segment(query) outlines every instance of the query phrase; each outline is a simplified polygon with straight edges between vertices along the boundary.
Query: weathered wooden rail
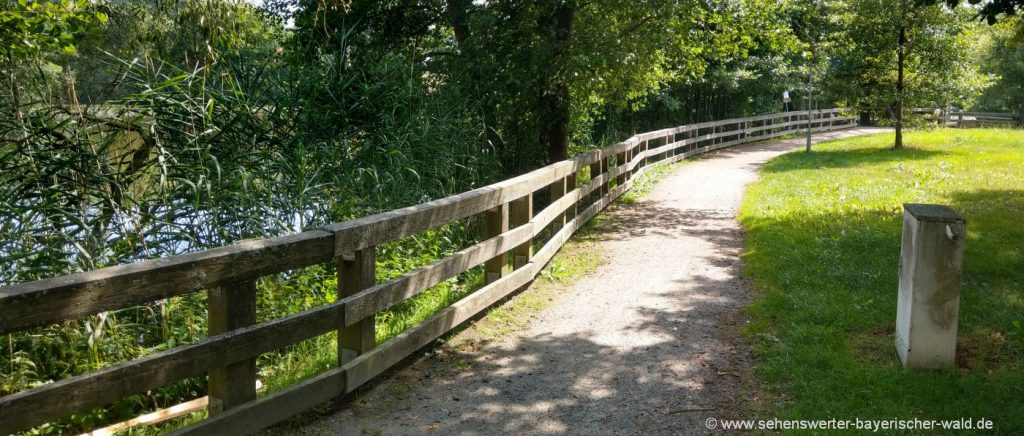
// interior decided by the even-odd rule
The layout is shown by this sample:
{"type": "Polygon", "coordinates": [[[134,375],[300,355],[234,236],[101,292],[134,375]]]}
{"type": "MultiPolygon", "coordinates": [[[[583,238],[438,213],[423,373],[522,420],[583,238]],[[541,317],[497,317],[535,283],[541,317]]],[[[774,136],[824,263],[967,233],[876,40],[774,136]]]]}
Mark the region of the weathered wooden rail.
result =
{"type": "Polygon", "coordinates": [[[1024,114],[984,112],[962,112],[952,111],[944,113],[946,125],[954,125],[958,127],[973,127],[994,126],[1015,126],[1024,124],[1024,114]]]}
{"type": "MultiPolygon", "coordinates": [[[[255,431],[351,391],[532,280],[578,228],[631,187],[634,180],[656,162],[673,162],[712,150],[803,131],[808,125],[807,112],[784,113],[695,124],[645,133],[493,185],[430,202],[297,234],[247,242],[205,251],[52,278],[0,288],[0,333],[9,333],[204,290],[208,293],[208,338],[96,371],[54,382],[0,398],[0,434],[22,431],[76,412],[88,410],[194,376],[207,374],[210,418],[178,431],[190,434],[235,434],[255,431]],[[375,246],[482,213],[488,239],[380,285],[375,280],[375,246]],[[336,260],[340,295],[336,302],[267,322],[255,323],[256,280],[260,277],[336,260]],[[258,397],[255,390],[257,356],[333,331],[339,331],[339,365],[295,385],[258,397]],[[483,263],[488,284],[421,323],[383,343],[374,344],[374,315],[402,301],[483,263]],[[533,211],[534,195],[544,189],[550,193],[551,202],[543,210],[533,211]],[[533,239],[550,226],[553,236],[534,253],[533,239]],[[587,168],[591,179],[577,187],[578,175],[587,168]]],[[[817,132],[854,126],[854,119],[834,109],[815,111],[809,123],[817,132]]]]}

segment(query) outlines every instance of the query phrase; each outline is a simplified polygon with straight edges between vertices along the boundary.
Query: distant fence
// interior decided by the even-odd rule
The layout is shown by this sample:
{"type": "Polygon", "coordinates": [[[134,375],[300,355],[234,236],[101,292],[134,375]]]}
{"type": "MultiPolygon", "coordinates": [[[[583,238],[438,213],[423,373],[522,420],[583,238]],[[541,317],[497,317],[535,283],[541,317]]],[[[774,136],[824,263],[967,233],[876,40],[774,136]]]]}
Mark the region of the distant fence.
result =
{"type": "MultiPolygon", "coordinates": [[[[934,123],[950,127],[970,128],[975,127],[1019,127],[1024,126],[1024,113],[978,112],[970,111],[947,110],[936,108],[919,107],[905,109],[904,114],[911,114],[934,123]]],[[[892,113],[888,111],[892,108],[884,107],[858,107],[850,110],[861,113],[875,111],[890,115],[890,122],[892,113]]]]}
{"type": "Polygon", "coordinates": [[[817,132],[856,126],[854,118],[833,109],[808,112],[790,112],[688,125],[641,134],[614,145],[592,151],[489,186],[434,201],[292,235],[251,241],[214,249],[19,284],[0,288],[0,335],[195,292],[208,291],[208,338],[0,398],[0,435],[21,431],[82,411],[86,411],[190,377],[208,374],[209,418],[178,431],[190,434],[246,433],[262,429],[323,402],[348,393],[519,288],[529,283],[579,227],[632,187],[634,180],[657,162],[668,163],[729,146],[765,140],[801,131],[810,125],[817,132]],[[489,239],[379,285],[375,275],[375,246],[480,214],[489,239]],[[270,321],[255,323],[256,280],[261,277],[336,260],[340,295],[336,302],[270,321]],[[289,387],[256,398],[256,357],[331,331],[339,331],[339,365],[289,387]],[[487,285],[384,343],[374,344],[374,315],[381,311],[483,263],[487,285]],[[551,203],[539,211],[533,211],[534,195],[546,190],[551,203]],[[550,227],[552,237],[534,253],[532,240],[550,227]]]}
{"type": "Polygon", "coordinates": [[[968,112],[950,111],[944,113],[943,117],[946,125],[960,127],[1008,126],[1019,126],[1024,123],[1021,114],[1007,113],[981,112],[968,112]]]}

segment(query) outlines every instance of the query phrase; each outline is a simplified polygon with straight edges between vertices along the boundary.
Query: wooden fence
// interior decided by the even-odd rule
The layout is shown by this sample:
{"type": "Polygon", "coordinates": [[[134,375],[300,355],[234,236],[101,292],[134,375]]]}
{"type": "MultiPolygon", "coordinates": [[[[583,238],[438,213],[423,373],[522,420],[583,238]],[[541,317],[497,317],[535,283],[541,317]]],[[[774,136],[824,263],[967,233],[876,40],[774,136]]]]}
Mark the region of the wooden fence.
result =
{"type": "MultiPolygon", "coordinates": [[[[532,280],[578,228],[631,187],[635,179],[657,162],[672,162],[713,150],[804,131],[808,125],[807,112],[791,112],[697,124],[645,133],[502,182],[446,198],[301,233],[20,284],[0,288],[0,334],[61,322],[193,292],[208,291],[208,338],[0,398],[0,434],[22,431],[76,412],[89,410],[187,378],[208,374],[209,418],[178,431],[190,434],[232,434],[253,432],[351,391],[532,280]],[[389,281],[375,283],[375,246],[476,215],[482,215],[488,239],[389,281]],[[255,324],[256,280],[261,277],[336,260],[340,295],[336,302],[270,321],[255,324]],[[339,365],[301,382],[259,397],[255,394],[257,356],[333,331],[339,331],[339,365]],[[374,344],[374,315],[400,302],[483,263],[487,285],[384,343],[374,344]],[[543,210],[533,210],[534,194],[547,189],[552,200],[543,210]],[[534,253],[533,239],[550,226],[552,237],[534,253]],[[578,175],[588,168],[591,180],[577,186],[578,175]]],[[[815,111],[810,122],[816,132],[855,126],[854,119],[834,109],[815,111]]]]}
{"type": "Polygon", "coordinates": [[[963,112],[951,111],[944,114],[946,126],[969,127],[998,126],[1014,126],[1024,124],[1024,114],[981,112],[963,112]]]}

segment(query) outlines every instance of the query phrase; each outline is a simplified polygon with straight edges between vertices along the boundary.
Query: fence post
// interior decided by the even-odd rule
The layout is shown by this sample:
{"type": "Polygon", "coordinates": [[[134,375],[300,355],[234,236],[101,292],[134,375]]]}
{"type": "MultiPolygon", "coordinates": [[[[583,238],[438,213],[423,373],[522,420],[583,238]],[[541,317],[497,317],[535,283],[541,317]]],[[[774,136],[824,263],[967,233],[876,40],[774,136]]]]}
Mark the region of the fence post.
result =
{"type": "MultiPolygon", "coordinates": [[[[338,295],[339,299],[353,295],[376,284],[375,267],[375,246],[367,248],[337,257],[338,289],[338,295]]],[[[338,331],[338,352],[339,366],[347,363],[356,357],[372,349],[375,345],[375,318],[371,316],[338,331]]]]}
{"type": "MultiPolygon", "coordinates": [[[[626,158],[627,152],[625,151],[617,154],[616,157],[617,165],[620,167],[627,164],[626,158]]],[[[624,184],[626,180],[626,175],[624,172],[620,172],[616,179],[617,186],[620,186],[624,184]]]]}
{"type": "MultiPolygon", "coordinates": [[[[212,336],[255,324],[256,319],[256,280],[248,280],[219,287],[211,288],[208,292],[208,334],[212,336]]],[[[256,379],[257,375],[255,359],[249,359],[226,366],[213,369],[208,374],[208,392],[209,398],[208,411],[211,416],[218,414],[256,398],[256,379]]]]}
{"type": "MultiPolygon", "coordinates": [[[[565,180],[566,185],[565,188],[565,194],[572,192],[578,185],[578,172],[574,172],[567,176],[565,180]]],[[[574,202],[566,209],[565,216],[565,223],[575,218],[578,213],[580,199],[579,201],[574,202]]]]}
{"type": "MultiPolygon", "coordinates": [[[[609,157],[602,154],[600,164],[600,170],[602,175],[608,173],[609,169],[609,157]]],[[[601,185],[600,192],[602,197],[608,193],[611,180],[607,178],[601,185]]]]}
{"type": "MultiPolygon", "coordinates": [[[[553,203],[563,196],[567,193],[566,187],[567,179],[563,177],[549,185],[550,203],[553,203]]],[[[552,221],[552,229],[554,233],[558,231],[566,224],[566,215],[562,212],[552,221]]]]}
{"type": "MultiPolygon", "coordinates": [[[[518,227],[526,224],[533,218],[533,195],[531,193],[512,201],[509,206],[509,219],[511,227],[518,227]]],[[[531,260],[533,252],[533,238],[516,247],[512,251],[514,269],[518,269],[524,266],[531,260]]]]}
{"type": "MultiPolygon", "coordinates": [[[[627,148],[624,152],[624,159],[622,162],[628,163],[632,163],[633,152],[633,148],[627,148]]],[[[621,174],[623,183],[629,180],[632,172],[626,171],[621,174]]]]}
{"type": "MultiPolygon", "coordinates": [[[[503,204],[485,212],[485,237],[490,238],[495,237],[509,230],[509,204],[503,204]]],[[[508,257],[507,252],[502,252],[493,258],[485,262],[485,277],[486,283],[491,283],[498,280],[509,272],[508,257]]]]}
{"type": "MultiPolygon", "coordinates": [[[[639,141],[635,149],[635,155],[631,160],[635,158],[638,155],[643,154],[646,148],[647,141],[639,141]]],[[[635,177],[637,173],[646,163],[646,159],[639,159],[636,163],[636,165],[631,173],[630,178],[635,177]]]]}

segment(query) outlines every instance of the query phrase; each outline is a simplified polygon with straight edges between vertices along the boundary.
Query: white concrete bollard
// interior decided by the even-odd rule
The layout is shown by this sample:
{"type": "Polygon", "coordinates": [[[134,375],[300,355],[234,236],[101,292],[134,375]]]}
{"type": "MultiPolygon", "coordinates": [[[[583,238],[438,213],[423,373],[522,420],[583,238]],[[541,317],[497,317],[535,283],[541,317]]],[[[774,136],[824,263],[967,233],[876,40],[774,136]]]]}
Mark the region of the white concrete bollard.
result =
{"type": "Polygon", "coordinates": [[[922,204],[904,204],[904,215],[899,277],[899,290],[897,308],[896,345],[899,356],[905,367],[935,369],[952,367],[955,362],[955,355],[963,252],[965,240],[965,220],[954,210],[946,206],[922,204]]]}

